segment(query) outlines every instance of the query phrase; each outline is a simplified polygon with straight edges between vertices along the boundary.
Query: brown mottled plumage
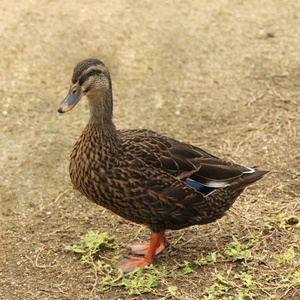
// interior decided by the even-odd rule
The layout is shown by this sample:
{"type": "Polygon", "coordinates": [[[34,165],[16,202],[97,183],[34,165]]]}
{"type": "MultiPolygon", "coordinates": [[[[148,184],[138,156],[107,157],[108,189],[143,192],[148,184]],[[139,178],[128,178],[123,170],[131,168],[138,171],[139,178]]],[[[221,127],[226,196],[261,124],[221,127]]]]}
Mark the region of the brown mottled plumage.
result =
{"type": "Polygon", "coordinates": [[[89,199],[128,220],[148,226],[151,231],[151,244],[131,244],[132,253],[146,256],[141,259],[133,257],[124,259],[115,266],[127,273],[137,267],[142,267],[151,263],[155,255],[162,251],[168,242],[163,231],[181,229],[192,225],[209,223],[221,218],[234,202],[236,198],[245,188],[263,177],[267,172],[230,163],[213,156],[198,148],[169,138],[148,130],[116,130],[112,118],[113,105],[111,81],[109,72],[103,63],[96,59],[87,59],[77,64],[74,70],[71,87],[68,95],[57,110],[61,113],[68,111],[74,107],[82,96],[86,95],[89,102],[90,112],[90,120],[75,145],[70,157],[70,175],[73,185],[89,199]]]}

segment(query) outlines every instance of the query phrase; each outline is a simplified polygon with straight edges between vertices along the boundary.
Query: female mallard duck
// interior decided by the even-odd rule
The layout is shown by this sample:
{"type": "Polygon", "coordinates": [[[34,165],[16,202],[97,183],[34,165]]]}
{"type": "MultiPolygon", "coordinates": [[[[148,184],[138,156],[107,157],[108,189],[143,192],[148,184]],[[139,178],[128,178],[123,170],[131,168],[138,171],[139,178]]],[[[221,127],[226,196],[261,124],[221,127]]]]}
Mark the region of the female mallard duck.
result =
{"type": "Polygon", "coordinates": [[[69,93],[58,108],[58,112],[63,113],[72,109],[85,94],[89,102],[90,118],[88,123],[75,145],[71,154],[69,170],[73,186],[89,199],[128,220],[138,223],[147,225],[151,231],[151,243],[140,243],[131,245],[131,254],[146,255],[142,258],[129,257],[120,261],[115,267],[129,272],[138,267],[144,267],[152,262],[156,254],[160,253],[169,243],[165,236],[165,229],[178,230],[192,225],[209,223],[221,218],[234,202],[237,197],[245,188],[263,177],[268,172],[226,162],[198,148],[158,134],[149,130],[117,130],[113,122],[113,101],[110,74],[106,66],[100,61],[96,59],[86,59],[76,65],[73,73],[72,82],[69,93]]]}

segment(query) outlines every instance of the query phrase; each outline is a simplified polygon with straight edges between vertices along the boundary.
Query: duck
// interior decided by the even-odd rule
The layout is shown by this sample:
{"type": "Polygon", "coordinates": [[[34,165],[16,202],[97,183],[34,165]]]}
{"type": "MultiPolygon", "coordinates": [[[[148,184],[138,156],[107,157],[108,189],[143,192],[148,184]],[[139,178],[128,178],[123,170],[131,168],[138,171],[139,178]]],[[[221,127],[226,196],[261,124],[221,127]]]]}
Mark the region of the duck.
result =
{"type": "Polygon", "coordinates": [[[113,97],[110,73],[104,63],[97,59],[91,58],[80,62],[75,66],[68,94],[58,107],[58,113],[65,113],[74,108],[81,98],[86,96],[89,108],[89,121],[75,144],[70,156],[69,171],[73,186],[88,199],[129,221],[147,226],[150,230],[150,243],[137,243],[130,245],[132,256],[126,257],[117,263],[115,267],[126,273],[150,265],[156,256],[160,253],[170,244],[165,234],[166,230],[179,230],[194,225],[208,224],[221,218],[232,205],[245,188],[264,177],[269,171],[259,170],[255,167],[248,167],[223,160],[195,146],[168,137],[147,129],[128,129],[118,130],[114,124],[113,117],[113,97]]]}

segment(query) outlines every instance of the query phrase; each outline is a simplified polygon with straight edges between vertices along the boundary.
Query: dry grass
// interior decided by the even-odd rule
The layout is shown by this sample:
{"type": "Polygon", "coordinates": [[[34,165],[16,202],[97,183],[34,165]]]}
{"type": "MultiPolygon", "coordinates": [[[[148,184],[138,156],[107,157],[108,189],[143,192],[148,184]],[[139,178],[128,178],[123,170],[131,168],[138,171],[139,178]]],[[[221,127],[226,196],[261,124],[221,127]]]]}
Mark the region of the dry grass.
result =
{"type": "MultiPolygon", "coordinates": [[[[74,64],[83,58],[96,57],[104,61],[111,71],[113,82],[116,125],[120,128],[148,128],[180,140],[195,144],[220,157],[247,165],[258,165],[265,169],[271,169],[272,173],[243,194],[224,218],[213,224],[168,233],[172,246],[155,260],[155,267],[162,265],[181,273],[180,265],[187,261],[194,272],[184,276],[166,278],[150,293],[143,295],[140,299],[155,299],[168,292],[168,287],[176,286],[178,291],[170,298],[187,299],[200,299],[209,295],[204,292],[215,283],[221,284],[219,274],[223,273],[223,285],[231,287],[221,298],[238,297],[238,291],[247,291],[242,280],[234,277],[244,273],[253,275],[253,281],[263,283],[249,292],[248,299],[299,299],[299,284],[291,284],[291,275],[299,271],[299,225],[283,226],[283,216],[300,215],[299,149],[300,115],[300,58],[300,4],[296,1],[194,1],[137,2],[133,1],[14,1],[1,4],[1,41],[2,57],[0,61],[1,97],[0,124],[3,132],[1,142],[1,200],[1,242],[0,249],[3,262],[0,269],[0,299],[115,299],[124,297],[124,288],[111,287],[104,293],[99,292],[103,274],[90,266],[81,264],[76,256],[64,252],[62,244],[74,244],[91,229],[116,235],[116,241],[121,247],[117,250],[107,250],[102,256],[105,263],[113,264],[113,256],[123,256],[130,241],[147,240],[149,235],[146,229],[127,222],[73,193],[67,170],[69,154],[88,117],[87,103],[83,101],[70,113],[60,117],[55,110],[67,92],[74,64]],[[244,245],[253,237],[257,240],[252,249],[252,260],[216,262],[203,266],[194,264],[215,252],[223,255],[235,236],[244,245]],[[282,257],[293,246],[294,258],[284,263],[275,258],[282,257]],[[267,222],[265,216],[269,216],[275,223],[267,222]]],[[[129,300],[140,296],[126,296],[129,300]]]]}

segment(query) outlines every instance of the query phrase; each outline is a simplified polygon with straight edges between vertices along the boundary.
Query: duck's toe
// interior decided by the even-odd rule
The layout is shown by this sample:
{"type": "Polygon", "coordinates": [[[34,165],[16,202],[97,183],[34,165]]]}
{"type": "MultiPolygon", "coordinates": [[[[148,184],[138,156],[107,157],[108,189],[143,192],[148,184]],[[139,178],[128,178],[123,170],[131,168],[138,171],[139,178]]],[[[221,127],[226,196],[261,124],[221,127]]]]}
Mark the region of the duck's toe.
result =
{"type": "Polygon", "coordinates": [[[150,243],[136,243],[128,246],[131,250],[129,252],[130,255],[134,254],[135,255],[142,255],[144,256],[149,248],[150,243]]]}
{"type": "MultiPolygon", "coordinates": [[[[131,248],[131,250],[129,253],[131,255],[145,255],[149,249],[150,243],[137,243],[127,246],[131,248]]],[[[155,251],[155,255],[157,255],[162,252],[165,248],[165,244],[164,243],[160,243],[156,249],[155,251]]]]}
{"type": "Polygon", "coordinates": [[[123,259],[114,266],[115,269],[121,269],[124,273],[128,273],[132,271],[137,268],[141,268],[146,266],[150,264],[152,262],[144,258],[128,257],[123,259]]]}

